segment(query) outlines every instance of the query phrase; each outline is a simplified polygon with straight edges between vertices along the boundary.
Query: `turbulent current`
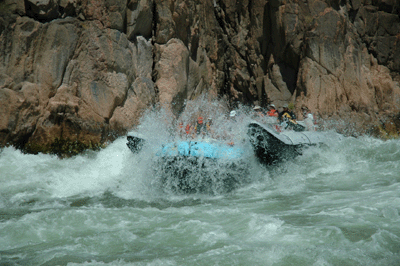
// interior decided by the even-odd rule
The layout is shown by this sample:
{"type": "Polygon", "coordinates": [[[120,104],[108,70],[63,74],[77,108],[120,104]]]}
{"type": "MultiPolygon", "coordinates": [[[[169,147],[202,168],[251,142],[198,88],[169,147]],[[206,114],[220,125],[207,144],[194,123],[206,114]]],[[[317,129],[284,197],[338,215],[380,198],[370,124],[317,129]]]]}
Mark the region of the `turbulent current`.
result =
{"type": "Polygon", "coordinates": [[[161,189],[157,175],[153,170],[154,154],[145,151],[134,156],[127,147],[125,138],[120,138],[103,150],[65,159],[47,155],[28,155],[12,148],[4,148],[0,154],[0,265],[325,265],[400,265],[400,140],[383,141],[367,137],[346,137],[338,141],[329,141],[325,146],[308,148],[298,157],[275,167],[268,168],[256,163],[251,164],[249,182],[228,193],[204,194],[181,194],[161,189]]]}

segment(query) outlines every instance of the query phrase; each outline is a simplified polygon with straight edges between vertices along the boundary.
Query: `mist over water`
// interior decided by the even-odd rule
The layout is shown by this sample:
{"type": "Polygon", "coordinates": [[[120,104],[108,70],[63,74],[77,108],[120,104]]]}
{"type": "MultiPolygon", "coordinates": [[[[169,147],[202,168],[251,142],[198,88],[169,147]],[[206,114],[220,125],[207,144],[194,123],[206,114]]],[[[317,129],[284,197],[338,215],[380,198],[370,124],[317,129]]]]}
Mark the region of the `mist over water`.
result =
{"type": "MultiPolygon", "coordinates": [[[[339,142],[332,131],[325,133],[332,139],[323,146],[308,148],[297,158],[272,168],[266,168],[255,161],[250,164],[250,181],[229,193],[203,194],[179,194],[163,189],[159,182],[158,174],[154,169],[156,151],[161,145],[182,138],[176,131],[179,122],[163,110],[153,110],[145,114],[140,125],[135,131],[150,139],[140,154],[132,154],[126,145],[126,138],[120,138],[103,150],[61,160],[51,155],[28,155],[12,148],[4,148],[0,154],[0,265],[400,265],[400,140],[383,141],[367,137],[343,137],[339,142]]],[[[230,125],[225,116],[230,110],[220,102],[208,104],[203,100],[180,118],[184,124],[191,122],[202,112],[205,118],[212,117],[216,132],[230,125]]],[[[251,118],[249,112],[245,108],[237,110],[240,116],[234,127],[234,137],[240,144],[246,123],[251,118]]]]}

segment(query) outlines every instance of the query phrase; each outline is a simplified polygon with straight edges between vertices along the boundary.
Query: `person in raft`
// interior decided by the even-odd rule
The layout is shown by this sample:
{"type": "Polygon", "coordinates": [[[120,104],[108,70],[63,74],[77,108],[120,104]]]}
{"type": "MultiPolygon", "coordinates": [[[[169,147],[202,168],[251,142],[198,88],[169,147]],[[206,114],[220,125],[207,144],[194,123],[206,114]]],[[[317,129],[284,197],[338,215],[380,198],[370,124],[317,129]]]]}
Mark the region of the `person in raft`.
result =
{"type": "Polygon", "coordinates": [[[315,124],[314,117],[310,110],[305,106],[302,107],[304,122],[306,126],[307,130],[311,131],[315,131],[315,124]]]}
{"type": "Polygon", "coordinates": [[[270,104],[268,107],[267,117],[268,116],[273,117],[277,117],[279,116],[279,112],[277,111],[275,106],[274,104],[270,104]]]}
{"type": "Polygon", "coordinates": [[[258,106],[256,106],[253,108],[254,112],[254,117],[256,118],[258,117],[263,118],[264,116],[264,114],[261,107],[257,105],[258,106]]]}
{"type": "Polygon", "coordinates": [[[298,124],[297,123],[295,114],[291,111],[289,109],[287,104],[283,105],[283,111],[280,113],[279,114],[278,119],[284,129],[291,129],[295,131],[304,131],[305,129],[304,127],[298,124]]]}

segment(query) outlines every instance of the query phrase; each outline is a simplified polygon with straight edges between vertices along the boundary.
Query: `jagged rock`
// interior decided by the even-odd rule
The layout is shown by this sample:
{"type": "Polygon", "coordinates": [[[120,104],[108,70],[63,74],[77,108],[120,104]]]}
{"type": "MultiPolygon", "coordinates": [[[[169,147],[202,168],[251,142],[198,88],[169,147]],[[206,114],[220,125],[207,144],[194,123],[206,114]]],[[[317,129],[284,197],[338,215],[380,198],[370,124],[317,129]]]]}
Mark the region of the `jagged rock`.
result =
{"type": "Polygon", "coordinates": [[[147,0],[131,0],[128,2],[127,19],[127,33],[129,40],[136,36],[142,36],[148,39],[152,36],[152,29],[154,16],[153,11],[153,1],[147,0]]]}
{"type": "MultiPolygon", "coordinates": [[[[172,5],[171,1],[167,1],[158,0],[153,2],[156,6],[155,11],[156,9],[156,20],[157,18],[156,24],[155,35],[154,33],[155,42],[159,44],[166,44],[169,40],[173,38],[175,34],[175,22],[173,21],[172,14],[170,8],[173,4],[172,5]]],[[[185,24],[180,26],[185,27],[185,24]]]]}
{"type": "Polygon", "coordinates": [[[58,17],[59,15],[58,9],[59,9],[58,1],[50,0],[26,0],[25,3],[26,8],[27,12],[27,15],[31,17],[39,20],[48,21],[52,20],[58,17]]]}
{"type": "Polygon", "coordinates": [[[120,134],[118,135],[126,134],[127,129],[131,129],[134,125],[138,124],[140,116],[146,108],[155,104],[157,98],[155,90],[154,83],[150,79],[143,77],[138,77],[133,83],[128,91],[127,95],[127,99],[123,106],[118,106],[115,110],[111,119],[110,120],[110,126],[113,132],[120,134]]]}
{"type": "Polygon", "coordinates": [[[77,0],[59,0],[59,10],[61,17],[65,17],[69,16],[72,17],[76,17],[77,0]]]}
{"type": "Polygon", "coordinates": [[[80,19],[91,21],[92,20],[100,22],[103,27],[106,28],[115,29],[124,32],[124,24],[126,19],[127,5],[127,0],[104,0],[100,1],[84,0],[79,1],[77,0],[78,4],[76,13],[80,19]]]}
{"type": "MultiPolygon", "coordinates": [[[[298,78],[297,105],[305,105],[325,118],[336,115],[348,119],[348,114],[352,112],[352,120],[358,117],[362,121],[371,123],[372,119],[376,121],[375,113],[385,109],[396,108],[396,101],[400,96],[400,89],[392,80],[386,67],[380,66],[375,61],[374,57],[369,54],[365,45],[355,33],[354,26],[347,21],[340,13],[329,7],[316,18],[316,26],[305,38],[306,46],[306,57],[302,60],[298,78]],[[366,114],[362,116],[353,115],[353,112],[366,114]]],[[[368,126],[364,123],[363,127],[368,126]]]]}
{"type": "Polygon", "coordinates": [[[125,102],[122,104],[116,107],[110,120],[110,131],[116,134],[120,135],[124,134],[135,125],[139,122],[139,119],[144,110],[150,106],[155,104],[158,97],[155,90],[155,85],[151,78],[153,64],[152,53],[152,46],[150,41],[146,41],[143,37],[140,36],[136,38],[136,46],[131,46],[134,53],[133,60],[137,77],[130,86],[126,95],[125,102]]]}
{"type": "Polygon", "coordinates": [[[0,130],[1,146],[10,145],[17,145],[17,141],[13,138],[9,136],[11,130],[15,128],[18,121],[18,112],[21,105],[23,101],[16,92],[10,89],[3,87],[0,91],[0,101],[2,105],[2,108],[0,108],[0,130]]]}
{"type": "Polygon", "coordinates": [[[354,126],[352,132],[365,130],[373,124],[375,132],[399,130],[398,121],[400,90],[399,86],[400,78],[400,2],[389,0],[340,2],[328,0],[287,1],[179,0],[98,0],[2,0],[0,4],[0,102],[0,143],[14,145],[31,152],[71,152],[90,147],[98,147],[135,126],[144,110],[159,101],[177,117],[185,107],[185,100],[192,100],[207,92],[209,98],[225,96],[233,109],[235,103],[267,105],[270,101],[279,106],[293,101],[297,110],[302,105],[307,105],[316,115],[326,120],[341,119],[348,122],[336,124],[338,128],[349,129],[350,121],[354,126]]]}
{"type": "Polygon", "coordinates": [[[5,16],[9,16],[13,14],[22,15],[20,16],[25,15],[25,0],[5,0],[1,2],[0,3],[0,13],[1,17],[5,16]]]}
{"type": "Polygon", "coordinates": [[[189,56],[189,52],[183,42],[177,39],[171,39],[164,45],[156,46],[156,53],[160,55],[160,57],[155,66],[156,83],[159,93],[159,100],[161,104],[166,107],[172,107],[175,114],[176,115],[178,111],[176,107],[182,106],[184,101],[187,97],[188,92],[187,88],[188,82],[189,56]]]}
{"type": "Polygon", "coordinates": [[[354,8],[357,12],[354,21],[354,25],[363,41],[367,44],[369,52],[373,54],[377,59],[379,64],[382,64],[387,66],[394,71],[400,72],[400,44],[399,40],[400,26],[400,16],[398,15],[400,11],[400,3],[397,1],[379,1],[377,6],[368,5],[364,6],[355,6],[354,8]],[[397,12],[390,13],[392,10],[397,12]]]}
{"type": "MultiPolygon", "coordinates": [[[[140,77],[147,78],[151,88],[152,50],[147,41],[138,38],[137,45],[128,41],[125,35],[116,30],[105,30],[95,22],[80,22],[75,19],[57,20],[44,24],[35,21],[27,17],[20,17],[12,31],[8,32],[12,37],[11,41],[2,43],[5,63],[2,67],[7,72],[1,76],[2,101],[10,103],[10,107],[5,109],[0,121],[3,144],[10,142],[29,151],[50,151],[55,141],[66,140],[83,143],[89,146],[103,143],[114,136],[107,136],[120,121],[121,117],[114,116],[112,125],[109,123],[116,109],[123,106],[127,99],[133,96],[127,93],[131,83],[140,77]]],[[[124,132],[133,126],[137,120],[131,119],[131,122],[124,122],[124,132]]],[[[143,102],[140,97],[135,96],[137,102],[143,102]]],[[[148,102],[153,103],[154,99],[148,102]]]]}

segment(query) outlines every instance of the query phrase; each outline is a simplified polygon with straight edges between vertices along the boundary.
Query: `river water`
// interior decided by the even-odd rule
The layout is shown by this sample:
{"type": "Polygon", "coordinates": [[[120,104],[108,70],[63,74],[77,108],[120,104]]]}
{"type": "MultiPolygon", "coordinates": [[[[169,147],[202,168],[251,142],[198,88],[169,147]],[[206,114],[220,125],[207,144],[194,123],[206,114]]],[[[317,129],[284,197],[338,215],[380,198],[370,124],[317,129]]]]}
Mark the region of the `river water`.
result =
{"type": "Polygon", "coordinates": [[[250,182],[228,193],[184,195],[161,190],[152,171],[152,153],[133,155],[127,147],[125,138],[120,138],[103,150],[62,160],[50,155],[28,155],[12,148],[4,148],[0,154],[0,265],[400,265],[400,140],[383,141],[367,137],[347,137],[337,141],[328,141],[326,146],[309,148],[296,159],[268,169],[258,164],[252,164],[250,171],[250,182]]]}

